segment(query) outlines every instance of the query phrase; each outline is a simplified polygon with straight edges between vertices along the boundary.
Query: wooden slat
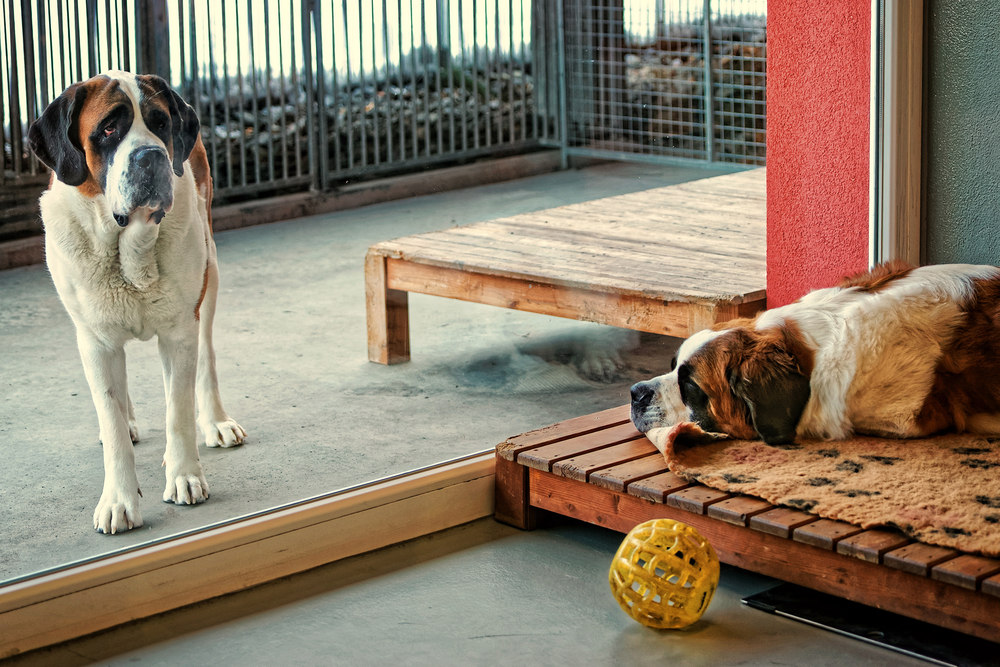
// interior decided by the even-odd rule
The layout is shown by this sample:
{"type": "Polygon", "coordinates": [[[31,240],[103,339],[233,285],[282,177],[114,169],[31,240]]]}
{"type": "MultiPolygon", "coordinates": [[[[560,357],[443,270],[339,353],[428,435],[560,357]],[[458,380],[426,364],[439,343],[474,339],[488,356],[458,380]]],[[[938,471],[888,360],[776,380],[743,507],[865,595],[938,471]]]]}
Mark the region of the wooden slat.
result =
{"type": "Polygon", "coordinates": [[[521,451],[533,448],[629,422],[630,418],[630,405],[625,405],[567,420],[552,425],[531,431],[510,438],[498,446],[498,453],[506,460],[513,461],[521,451]]]}
{"type": "Polygon", "coordinates": [[[762,499],[745,496],[737,496],[708,506],[707,515],[711,517],[739,526],[747,526],[749,519],[754,516],[765,512],[773,508],[773,505],[762,499]]]}
{"type": "Polygon", "coordinates": [[[645,457],[629,462],[592,472],[589,479],[590,483],[617,491],[624,491],[627,485],[637,480],[648,477],[667,471],[667,465],[665,459],[658,451],[645,457]]]}
{"type": "Polygon", "coordinates": [[[530,506],[528,488],[528,469],[512,461],[507,460],[497,454],[495,465],[495,503],[494,516],[496,520],[523,530],[533,530],[537,524],[537,511],[530,506]]]}
{"type": "MultiPolygon", "coordinates": [[[[573,437],[550,444],[526,450],[518,454],[516,461],[522,465],[541,470],[552,471],[553,465],[565,459],[576,457],[613,445],[640,438],[649,441],[635,429],[631,422],[625,423],[587,434],[573,437]]],[[[654,449],[653,444],[649,443],[650,447],[654,449]]]]}
{"type": "Polygon", "coordinates": [[[636,497],[662,504],[666,502],[666,497],[675,492],[695,485],[673,473],[668,471],[648,478],[637,480],[629,484],[627,488],[627,493],[636,497]]]}
{"type": "Polygon", "coordinates": [[[884,555],[883,562],[888,567],[923,576],[928,576],[932,568],[959,555],[958,551],[952,549],[921,543],[914,543],[889,552],[884,555]]]}
{"type": "MultiPolygon", "coordinates": [[[[609,275],[598,273],[579,272],[570,274],[563,272],[556,273],[550,261],[542,255],[530,262],[512,263],[494,263],[482,266],[470,261],[429,261],[417,255],[410,258],[387,257],[386,261],[388,286],[394,289],[471,300],[465,297],[445,293],[436,283],[440,276],[454,276],[454,272],[469,274],[468,285],[499,286],[534,282],[533,288],[564,288],[553,293],[563,294],[568,289],[582,290],[589,293],[613,295],[622,298],[627,297],[677,301],[683,303],[710,305],[721,303],[741,303],[762,298],[765,292],[762,280],[715,281],[703,272],[700,276],[687,275],[681,272],[671,275],[655,289],[642,279],[642,273],[631,266],[627,275],[609,275]],[[432,286],[434,291],[422,292],[432,286]]],[[[504,303],[494,304],[489,304],[515,308],[504,303]]]]}
{"type": "Polygon", "coordinates": [[[730,498],[732,494],[705,486],[698,485],[669,494],[666,500],[666,504],[686,511],[701,515],[705,514],[711,504],[730,498]]]}
{"type": "Polygon", "coordinates": [[[788,508],[776,508],[750,518],[749,528],[782,538],[790,538],[794,530],[805,525],[819,520],[818,516],[809,514],[801,511],[788,508]]]}
{"type": "Polygon", "coordinates": [[[983,593],[997,597],[1000,597],[1000,575],[995,575],[984,580],[981,588],[983,593]]]}
{"type": "Polygon", "coordinates": [[[404,289],[405,285],[391,261],[426,265],[449,269],[457,269],[490,277],[508,278],[540,284],[651,298],[694,298],[731,301],[735,297],[760,294],[765,289],[766,260],[745,260],[725,255],[678,249],[676,259],[635,261],[626,250],[600,252],[596,245],[589,253],[576,250],[568,254],[551,247],[541,247],[537,240],[525,239],[511,249],[484,242],[474,245],[459,242],[461,237],[443,238],[408,237],[396,241],[393,254],[389,258],[389,284],[396,289],[404,289]]]}
{"type": "Polygon", "coordinates": [[[560,461],[552,464],[552,472],[577,481],[586,482],[590,474],[597,470],[609,467],[647,456],[657,452],[656,448],[644,435],[639,438],[560,461]]]}
{"type": "Polygon", "coordinates": [[[792,540],[829,550],[834,550],[841,539],[860,533],[863,529],[850,523],[825,519],[820,519],[797,528],[792,535],[792,540]]]}
{"type": "Polygon", "coordinates": [[[748,297],[741,294],[723,295],[705,293],[701,298],[683,294],[649,296],[597,292],[587,287],[575,288],[553,285],[534,284],[523,279],[500,276],[486,276],[471,272],[389,259],[387,263],[390,285],[397,290],[434,295],[518,310],[594,322],[636,330],[680,337],[684,337],[735,316],[722,310],[723,305],[749,307],[748,315],[762,308],[765,295],[763,291],[753,293],[748,297]]]}
{"type": "Polygon", "coordinates": [[[654,518],[671,518],[692,526],[705,536],[718,554],[722,562],[859,602],[984,638],[1000,643],[1000,623],[997,618],[997,598],[860,560],[849,560],[850,568],[845,568],[845,557],[839,554],[730,524],[660,504],[535,470],[530,470],[530,499],[533,506],[609,528],[624,533],[640,523],[654,518]]]}
{"type": "Polygon", "coordinates": [[[936,566],[931,569],[931,578],[973,590],[977,590],[983,580],[992,575],[1000,573],[1000,560],[978,556],[963,554],[951,560],[946,561],[936,566]]]}
{"type": "Polygon", "coordinates": [[[566,227],[478,223],[444,231],[402,238],[393,243],[392,248],[409,261],[420,260],[442,262],[447,266],[467,265],[480,272],[491,274],[498,268],[548,279],[581,279],[622,278],[633,284],[643,275],[650,275],[650,285],[654,288],[672,275],[688,280],[701,276],[716,284],[760,284],[766,270],[766,256],[761,243],[752,243],[743,238],[724,238],[676,240],[668,228],[650,229],[648,235],[658,234],[656,244],[641,242],[642,230],[623,228],[621,237],[609,233],[588,236],[575,227],[566,227]],[[712,262],[712,273],[706,273],[704,261],[712,262]]]}
{"type": "Polygon", "coordinates": [[[911,543],[911,539],[895,531],[876,529],[871,529],[846,538],[838,542],[837,547],[838,553],[874,563],[881,563],[885,553],[898,549],[911,543]]]}

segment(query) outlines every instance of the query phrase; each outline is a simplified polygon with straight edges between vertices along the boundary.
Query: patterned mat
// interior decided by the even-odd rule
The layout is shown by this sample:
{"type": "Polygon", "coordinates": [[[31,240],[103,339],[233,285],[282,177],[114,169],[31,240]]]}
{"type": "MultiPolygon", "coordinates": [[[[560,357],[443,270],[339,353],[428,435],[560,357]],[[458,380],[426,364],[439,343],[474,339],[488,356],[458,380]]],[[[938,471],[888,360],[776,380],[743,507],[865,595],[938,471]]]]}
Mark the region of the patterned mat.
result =
{"type": "Polygon", "coordinates": [[[665,448],[669,467],[676,474],[717,489],[760,497],[771,503],[803,510],[826,518],[847,521],[865,528],[884,526],[895,527],[918,541],[996,557],[1000,555],[1000,439],[968,435],[947,435],[921,440],[898,440],[869,437],[856,437],[840,441],[807,441],[777,448],[757,441],[693,439],[682,423],[671,429],[665,448]]]}

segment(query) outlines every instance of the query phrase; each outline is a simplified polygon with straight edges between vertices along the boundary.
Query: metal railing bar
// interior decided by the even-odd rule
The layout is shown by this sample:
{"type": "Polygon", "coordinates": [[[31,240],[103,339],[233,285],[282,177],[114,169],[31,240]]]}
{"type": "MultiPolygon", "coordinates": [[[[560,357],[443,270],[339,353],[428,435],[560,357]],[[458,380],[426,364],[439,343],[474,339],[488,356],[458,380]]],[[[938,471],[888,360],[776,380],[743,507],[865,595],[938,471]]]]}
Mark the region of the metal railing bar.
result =
{"type": "Polygon", "coordinates": [[[251,136],[252,142],[252,150],[254,157],[254,174],[256,183],[261,183],[260,136],[259,130],[261,118],[259,111],[259,104],[258,73],[255,46],[254,15],[253,2],[248,2],[246,6],[248,34],[248,42],[250,62],[251,89],[253,96],[251,107],[254,120],[253,132],[251,136]]]}
{"type": "MultiPolygon", "coordinates": [[[[404,95],[406,84],[405,59],[403,55],[404,50],[403,17],[403,9],[402,0],[397,0],[396,6],[397,16],[397,32],[396,36],[399,56],[399,60],[397,68],[399,79],[400,100],[399,98],[400,111],[397,124],[400,159],[405,160],[407,153],[407,146],[405,116],[403,112],[405,105],[404,95]]],[[[409,4],[410,23],[412,26],[412,0],[409,4]]],[[[411,61],[412,59],[412,37],[411,39],[411,61]]]]}
{"type": "Polygon", "coordinates": [[[317,137],[316,118],[316,109],[322,109],[322,100],[315,100],[315,93],[313,71],[313,63],[311,49],[312,41],[311,37],[310,12],[305,10],[314,0],[306,0],[303,4],[303,11],[301,15],[301,24],[302,58],[304,73],[304,78],[307,138],[306,145],[308,173],[313,176],[312,186],[314,189],[321,188],[323,184],[318,179],[316,148],[317,137]]]}
{"type": "MultiPolygon", "coordinates": [[[[431,98],[430,79],[428,75],[426,59],[427,48],[426,11],[424,0],[420,0],[420,20],[421,28],[420,65],[422,69],[422,74],[424,89],[423,103],[424,111],[424,139],[425,155],[429,157],[432,153],[431,149],[432,145],[430,127],[430,104],[431,98]]],[[[415,92],[418,88],[416,77],[418,72],[414,71],[414,80],[412,86],[415,92]]],[[[414,107],[415,113],[419,106],[419,99],[414,107]]]]}
{"type": "Polygon", "coordinates": [[[207,3],[206,8],[206,22],[208,31],[209,61],[209,71],[208,75],[209,83],[209,119],[210,123],[209,140],[211,151],[211,167],[213,174],[213,188],[221,185],[219,175],[218,145],[216,131],[217,126],[215,117],[217,106],[216,90],[217,86],[217,70],[215,56],[215,46],[214,31],[211,30],[212,22],[211,3],[207,3]]]}
{"type": "MultiPolygon", "coordinates": [[[[367,88],[364,63],[364,36],[363,31],[359,31],[358,37],[359,49],[359,71],[361,98],[362,105],[359,114],[361,118],[360,126],[361,144],[361,158],[360,163],[363,168],[368,165],[367,155],[367,111],[365,101],[365,96],[367,93],[367,88]]],[[[359,14],[359,19],[363,19],[363,0],[358,0],[359,14]]]]}
{"type": "Polygon", "coordinates": [[[239,8],[241,4],[235,3],[235,20],[233,32],[235,36],[236,48],[236,81],[238,88],[239,114],[235,124],[238,135],[238,143],[240,155],[240,183],[245,186],[248,184],[246,158],[246,133],[244,113],[246,108],[245,89],[245,83],[242,65],[241,25],[239,8]]]}
{"type": "Polygon", "coordinates": [[[448,76],[448,90],[449,98],[448,103],[449,115],[449,151],[453,153],[456,149],[455,138],[455,99],[454,62],[453,55],[451,51],[451,6],[449,0],[438,0],[438,4],[439,8],[443,6],[445,11],[445,23],[448,40],[448,48],[444,59],[447,64],[448,76]]]}
{"type": "MultiPolygon", "coordinates": [[[[9,6],[5,2],[0,10],[0,32],[4,33],[0,39],[0,53],[6,63],[11,63],[10,56],[7,49],[6,28],[8,24],[7,15],[9,6]]],[[[7,85],[4,84],[4,70],[0,68],[0,102],[2,102],[5,96],[11,97],[16,89],[14,81],[14,75],[11,71],[7,71],[7,85]]],[[[6,113],[7,105],[0,103],[0,140],[7,144],[8,137],[6,129],[7,125],[6,113]]],[[[4,168],[4,174],[0,180],[6,180],[6,155],[0,161],[4,168]]],[[[13,147],[13,124],[12,122],[10,140],[13,147]]],[[[13,166],[14,151],[12,149],[11,161],[13,166]]]]}
{"type": "MultiPolygon", "coordinates": [[[[382,30],[383,52],[385,60],[385,94],[384,98],[386,107],[385,122],[386,136],[387,162],[393,163],[393,132],[392,121],[393,101],[391,93],[391,64],[392,60],[388,32],[388,7],[387,0],[382,0],[382,30]]],[[[399,56],[403,55],[400,48],[399,56]]],[[[400,77],[403,75],[400,68],[400,77]]]]}
{"type": "Polygon", "coordinates": [[[419,102],[419,98],[416,87],[417,79],[417,68],[416,39],[414,25],[413,0],[409,1],[409,34],[411,78],[410,88],[413,111],[410,115],[410,124],[412,151],[413,158],[419,157],[419,142],[417,122],[417,110],[419,102]]]}
{"type": "Polygon", "coordinates": [[[706,159],[710,161],[715,160],[715,151],[714,92],[714,83],[715,77],[713,65],[712,22],[711,11],[711,0],[704,0],[703,17],[703,57],[704,63],[703,86],[703,97],[705,133],[705,147],[706,159]]]}
{"type": "Polygon", "coordinates": [[[328,186],[329,174],[329,162],[327,145],[328,137],[328,111],[325,104],[326,96],[326,70],[323,45],[322,24],[322,0],[317,0],[313,4],[311,13],[305,12],[312,17],[312,24],[316,27],[315,34],[316,85],[318,124],[318,131],[322,146],[318,152],[318,181],[324,189],[328,186]]]}
{"type": "MultiPolygon", "coordinates": [[[[299,98],[301,93],[299,82],[295,43],[295,22],[291,21],[289,26],[290,60],[290,86],[295,98],[295,103],[297,107],[300,102],[299,98]]],[[[303,174],[302,156],[302,152],[300,132],[297,130],[293,133],[294,139],[295,163],[295,173],[298,177],[303,174]]],[[[295,16],[293,0],[289,0],[288,5],[288,16],[295,16]]],[[[309,110],[307,97],[307,111],[307,115],[309,110]]]]}
{"type": "Polygon", "coordinates": [[[373,101],[373,123],[372,121],[374,150],[373,153],[373,162],[377,167],[381,162],[381,143],[378,129],[379,119],[379,115],[381,110],[380,99],[378,94],[379,90],[376,42],[376,37],[374,26],[375,0],[371,0],[372,24],[371,54],[373,101]]]}
{"type": "Polygon", "coordinates": [[[355,161],[353,147],[353,91],[352,74],[350,54],[350,32],[348,22],[348,9],[347,0],[342,0],[344,32],[345,67],[347,72],[346,95],[347,99],[346,108],[347,136],[347,148],[348,152],[347,169],[353,168],[355,161]]]}
{"type": "Polygon", "coordinates": [[[441,74],[442,60],[441,56],[442,50],[442,34],[441,25],[442,19],[440,13],[440,2],[435,2],[436,20],[436,44],[434,56],[434,69],[436,81],[437,105],[437,153],[444,153],[443,138],[444,93],[442,86],[442,78],[441,74]]]}
{"type": "Polygon", "coordinates": [[[279,117],[275,119],[275,110],[276,106],[272,97],[272,88],[273,84],[272,71],[270,22],[265,18],[270,16],[269,5],[269,0],[263,0],[264,22],[265,70],[265,99],[268,111],[267,122],[267,159],[268,179],[272,183],[275,179],[274,150],[275,152],[274,140],[275,130],[280,131],[283,138],[284,132],[281,123],[284,118],[284,105],[281,105],[279,117]]]}
{"type": "MultiPolygon", "coordinates": [[[[335,11],[335,3],[331,0],[330,6],[331,14],[331,48],[333,52],[332,61],[332,96],[334,116],[333,121],[334,161],[334,173],[339,173],[341,169],[340,163],[341,157],[341,137],[339,97],[340,93],[337,58],[336,23],[333,18],[335,11]]],[[[327,177],[332,176],[327,173],[327,177]]]]}
{"type": "MultiPolygon", "coordinates": [[[[282,111],[280,131],[282,156],[282,178],[287,179],[290,175],[289,142],[286,132],[285,119],[285,110],[288,104],[287,94],[288,88],[288,83],[285,76],[284,57],[284,49],[279,46],[278,55],[280,78],[280,89],[279,100],[282,111]]],[[[284,32],[281,19],[282,15],[280,0],[276,0],[279,9],[275,13],[277,17],[278,26],[279,42],[283,42],[284,32]]]]}
{"type": "Polygon", "coordinates": [[[226,183],[228,187],[234,187],[231,142],[231,120],[232,116],[230,107],[231,89],[229,78],[228,53],[229,53],[226,14],[226,2],[220,3],[221,11],[223,58],[223,104],[225,135],[224,141],[226,165],[226,183]]]}
{"type": "Polygon", "coordinates": [[[94,38],[97,32],[97,0],[85,0],[85,6],[87,26],[87,33],[88,68],[87,79],[96,75],[98,71],[97,52],[97,39],[94,38]]]}
{"type": "Polygon", "coordinates": [[[466,66],[465,51],[465,37],[463,11],[464,2],[458,0],[458,10],[460,53],[460,73],[461,79],[460,86],[461,94],[460,96],[461,100],[462,150],[468,150],[467,93],[466,66]]]}

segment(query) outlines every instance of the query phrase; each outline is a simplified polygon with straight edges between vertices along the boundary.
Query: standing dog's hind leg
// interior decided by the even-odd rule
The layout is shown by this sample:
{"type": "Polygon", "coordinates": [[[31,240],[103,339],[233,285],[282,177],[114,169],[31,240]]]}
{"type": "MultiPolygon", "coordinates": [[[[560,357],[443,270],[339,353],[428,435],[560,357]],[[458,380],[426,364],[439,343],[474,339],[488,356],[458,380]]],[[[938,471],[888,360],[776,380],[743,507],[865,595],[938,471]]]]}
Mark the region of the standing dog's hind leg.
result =
{"type": "Polygon", "coordinates": [[[219,390],[215,356],[212,340],[212,332],[219,282],[218,268],[213,252],[208,261],[206,272],[206,287],[204,299],[200,307],[198,368],[197,375],[197,391],[199,415],[199,424],[204,434],[206,445],[210,447],[231,447],[243,444],[247,434],[236,421],[230,418],[223,407],[219,390]]]}

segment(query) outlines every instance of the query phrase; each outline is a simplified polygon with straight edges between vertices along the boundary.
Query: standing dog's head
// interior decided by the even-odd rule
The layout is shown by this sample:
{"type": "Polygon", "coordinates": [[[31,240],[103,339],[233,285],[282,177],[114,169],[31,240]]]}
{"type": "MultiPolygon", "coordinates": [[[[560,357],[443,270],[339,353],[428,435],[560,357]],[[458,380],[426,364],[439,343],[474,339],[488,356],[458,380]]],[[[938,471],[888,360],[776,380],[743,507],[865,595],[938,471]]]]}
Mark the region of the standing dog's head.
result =
{"type": "Polygon", "coordinates": [[[792,322],[759,330],[749,321],[728,324],[721,330],[699,332],[684,342],[679,348],[671,373],[633,385],[631,415],[636,428],[642,432],[683,422],[693,422],[706,432],[723,433],[738,439],[762,439],[769,444],[784,444],[794,441],[797,425],[810,397],[810,379],[813,363],[813,352],[792,322]]]}
{"type": "Polygon", "coordinates": [[[105,195],[117,224],[125,227],[136,212],[143,214],[142,219],[158,222],[173,204],[173,174],[183,175],[183,165],[199,137],[199,123],[196,113],[160,77],[112,71],[71,86],[49,105],[29,129],[28,140],[31,149],[59,181],[78,188],[86,197],[105,195]]]}

